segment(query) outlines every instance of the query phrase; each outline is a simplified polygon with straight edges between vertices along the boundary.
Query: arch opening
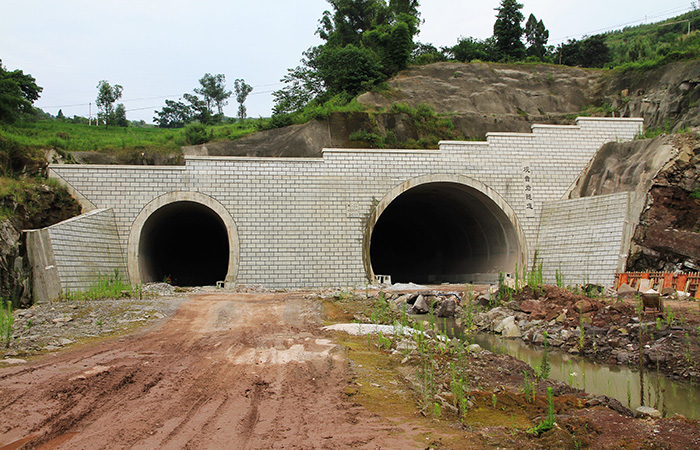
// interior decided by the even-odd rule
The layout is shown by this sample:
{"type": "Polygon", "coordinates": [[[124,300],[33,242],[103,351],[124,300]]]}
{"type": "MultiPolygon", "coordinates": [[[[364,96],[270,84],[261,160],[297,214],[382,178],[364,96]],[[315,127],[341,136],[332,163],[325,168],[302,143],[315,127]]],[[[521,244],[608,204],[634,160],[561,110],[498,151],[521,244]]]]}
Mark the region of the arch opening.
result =
{"type": "Polygon", "coordinates": [[[520,241],[518,228],[503,210],[488,196],[479,190],[467,185],[453,182],[430,182],[407,189],[391,201],[380,214],[371,233],[369,252],[370,263],[373,274],[390,275],[393,282],[410,282],[426,284],[479,282],[496,280],[499,272],[514,272],[518,262],[522,262],[524,253],[520,241]]]}
{"type": "Polygon", "coordinates": [[[141,228],[138,249],[139,270],[142,282],[158,282],[168,279],[175,286],[194,286],[215,285],[217,281],[225,280],[229,267],[229,237],[226,225],[217,212],[202,204],[191,201],[176,201],[160,207],[150,215],[141,228]]]}

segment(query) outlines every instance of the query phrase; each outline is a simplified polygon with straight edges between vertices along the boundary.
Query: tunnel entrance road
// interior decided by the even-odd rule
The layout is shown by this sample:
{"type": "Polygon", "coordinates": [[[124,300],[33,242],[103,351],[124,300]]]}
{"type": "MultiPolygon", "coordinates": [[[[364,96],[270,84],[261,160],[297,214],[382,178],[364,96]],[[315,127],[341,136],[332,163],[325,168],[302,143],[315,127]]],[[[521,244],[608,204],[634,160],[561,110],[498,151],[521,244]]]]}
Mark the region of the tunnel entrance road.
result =
{"type": "Polygon", "coordinates": [[[298,294],[217,294],[196,295],[182,305],[175,316],[155,330],[95,345],[81,347],[42,358],[27,366],[0,369],[0,409],[3,415],[0,430],[0,447],[25,440],[30,448],[134,449],[226,448],[231,449],[290,448],[416,448],[416,441],[383,419],[348,401],[343,393],[347,380],[347,364],[332,342],[320,335],[320,306],[298,294]]]}

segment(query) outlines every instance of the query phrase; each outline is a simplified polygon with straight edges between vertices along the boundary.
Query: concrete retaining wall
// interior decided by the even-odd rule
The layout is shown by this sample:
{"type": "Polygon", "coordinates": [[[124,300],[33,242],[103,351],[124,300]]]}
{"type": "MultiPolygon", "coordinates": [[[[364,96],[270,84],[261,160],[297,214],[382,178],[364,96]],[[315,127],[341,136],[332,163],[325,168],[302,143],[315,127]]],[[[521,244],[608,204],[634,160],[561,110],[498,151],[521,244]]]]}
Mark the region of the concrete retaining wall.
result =
{"type": "Polygon", "coordinates": [[[92,211],[44,229],[25,231],[27,237],[28,253],[32,263],[34,279],[34,299],[38,302],[50,301],[58,297],[61,292],[86,290],[98,280],[98,276],[113,276],[117,270],[126,280],[128,274],[124,252],[121,245],[116,225],[114,211],[110,209],[101,209],[92,211]]]}
{"type": "Polygon", "coordinates": [[[545,283],[554,283],[557,268],[563,275],[563,284],[568,285],[591,283],[613,286],[615,272],[624,271],[629,250],[630,241],[644,204],[645,194],[632,192],[622,193],[551,202],[543,205],[538,243],[538,262],[542,263],[545,283]]]}
{"type": "MultiPolygon", "coordinates": [[[[179,194],[206,196],[225,210],[237,227],[238,246],[237,266],[226,280],[241,283],[259,283],[273,287],[365,286],[367,278],[364,244],[369,219],[377,204],[398,186],[411,186],[411,180],[429,180],[485,186],[497,203],[507,204],[516,228],[523,235],[521,247],[527,250],[530,261],[536,246],[540,215],[544,204],[561,198],[599,148],[606,142],[631,139],[641,131],[642,119],[579,118],[577,126],[534,125],[531,133],[489,133],[486,142],[442,142],[439,150],[324,150],[322,158],[305,159],[295,158],[188,157],[183,167],[51,165],[50,175],[68,184],[87,201],[101,208],[111,208],[114,212],[122,249],[137,248],[139,231],[131,229],[151,203],[166,195],[177,199],[179,194]]],[[[137,256],[129,252],[131,282],[139,281],[137,256]]]]}

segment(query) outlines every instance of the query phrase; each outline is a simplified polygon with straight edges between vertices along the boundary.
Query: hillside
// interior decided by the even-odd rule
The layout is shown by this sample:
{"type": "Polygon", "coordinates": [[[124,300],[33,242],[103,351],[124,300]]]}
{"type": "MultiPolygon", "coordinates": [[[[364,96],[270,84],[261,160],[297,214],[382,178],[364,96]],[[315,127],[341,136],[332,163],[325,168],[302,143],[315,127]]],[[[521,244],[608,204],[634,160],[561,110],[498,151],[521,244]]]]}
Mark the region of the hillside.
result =
{"type": "Polygon", "coordinates": [[[650,70],[599,70],[540,64],[442,63],[412,67],[389,81],[387,90],[362,94],[357,101],[369,109],[366,113],[332,113],[304,124],[261,132],[232,141],[221,141],[183,149],[185,154],[245,156],[318,156],[324,147],[412,147],[420,139],[434,147],[439,139],[483,139],[488,131],[528,132],[532,123],[570,124],[577,115],[644,117],[646,128],[671,131],[700,126],[700,61],[684,61],[669,64],[650,70]],[[427,103],[442,117],[450,120],[453,125],[428,133],[416,126],[415,117],[401,112],[407,107],[415,109],[427,103]],[[368,134],[385,138],[389,133],[394,140],[386,139],[363,140],[368,134]]]}

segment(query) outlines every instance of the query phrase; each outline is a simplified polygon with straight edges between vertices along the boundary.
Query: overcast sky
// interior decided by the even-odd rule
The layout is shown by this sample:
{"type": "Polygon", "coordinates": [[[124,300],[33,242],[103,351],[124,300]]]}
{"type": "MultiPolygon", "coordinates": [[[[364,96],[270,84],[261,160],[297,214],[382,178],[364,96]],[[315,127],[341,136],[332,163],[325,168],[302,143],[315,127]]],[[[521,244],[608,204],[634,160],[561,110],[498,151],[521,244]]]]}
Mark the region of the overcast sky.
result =
{"type": "MultiPolygon", "coordinates": [[[[34,76],[44,91],[35,105],[55,115],[61,108],[66,116],[87,115],[90,101],[94,115],[98,81],[103,80],[124,86],[122,101],[126,106],[128,119],[152,122],[154,110],[162,108],[165,98],[176,100],[185,92],[192,92],[204,73],[224,74],[230,90],[235,79],[242,78],[255,88],[246,103],[250,117],[269,116],[273,103],[271,92],[283,86],[279,81],[288,69],[297,65],[304,50],[321,42],[315,34],[319,18],[330,5],[323,0],[0,0],[0,59],[7,70],[21,69],[34,76]]],[[[532,13],[550,30],[550,44],[626,26],[658,21],[691,10],[691,0],[521,0],[525,17],[532,13]]],[[[484,39],[492,35],[495,10],[501,0],[421,0],[422,26],[419,41],[440,47],[454,45],[460,36],[484,39]]],[[[236,116],[237,105],[233,97],[224,112],[229,116],[236,116]]]]}

